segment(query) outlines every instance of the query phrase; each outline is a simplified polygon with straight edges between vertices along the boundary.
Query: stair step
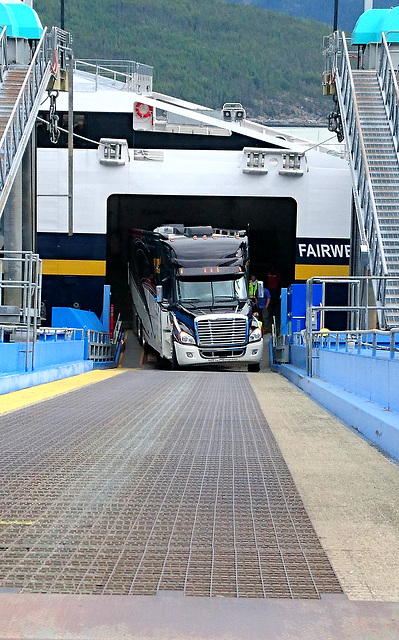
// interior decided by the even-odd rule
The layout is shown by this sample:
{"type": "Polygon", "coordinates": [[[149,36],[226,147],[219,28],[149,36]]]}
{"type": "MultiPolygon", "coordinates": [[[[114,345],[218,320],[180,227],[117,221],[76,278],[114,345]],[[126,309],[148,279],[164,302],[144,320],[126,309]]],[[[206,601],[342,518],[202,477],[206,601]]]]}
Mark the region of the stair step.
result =
{"type": "Polygon", "coordinates": [[[398,158],[397,154],[392,152],[382,153],[380,154],[376,151],[371,150],[367,152],[367,158],[373,160],[375,163],[375,161],[379,161],[384,164],[391,164],[395,161],[398,162],[398,158]]]}
{"type": "Polygon", "coordinates": [[[389,129],[384,130],[380,130],[376,131],[376,130],[372,128],[368,128],[363,125],[361,129],[365,141],[383,142],[387,143],[392,141],[392,135],[389,129]]]}
{"type": "Polygon", "coordinates": [[[379,219],[379,226],[382,237],[386,233],[384,232],[389,233],[392,231],[392,225],[387,221],[383,219],[379,219]]]}
{"type": "Polygon", "coordinates": [[[381,104],[377,103],[374,104],[369,101],[363,103],[358,101],[358,106],[359,114],[361,118],[365,115],[369,115],[376,114],[381,115],[386,117],[386,113],[385,108],[383,108],[381,104]]]}
{"type": "Polygon", "coordinates": [[[385,169],[386,167],[389,168],[398,170],[398,163],[396,163],[396,165],[391,161],[393,160],[386,161],[382,160],[378,161],[374,158],[372,158],[368,163],[378,169],[383,167],[385,169]]]}
{"type": "Polygon", "coordinates": [[[366,150],[375,151],[381,151],[382,154],[385,150],[389,152],[396,152],[396,150],[392,140],[381,138],[377,140],[369,136],[364,136],[364,142],[366,150]]]}
{"type": "Polygon", "coordinates": [[[392,140],[387,138],[382,140],[376,140],[370,136],[367,136],[367,138],[365,141],[365,146],[371,148],[376,147],[378,148],[385,147],[389,149],[395,149],[394,145],[392,140]]]}
{"type": "Polygon", "coordinates": [[[386,177],[384,176],[392,176],[392,178],[388,178],[389,180],[394,179],[398,175],[398,171],[393,166],[392,169],[391,169],[384,167],[384,171],[383,172],[378,170],[379,169],[371,169],[370,172],[372,182],[376,181],[386,181],[386,177]]]}

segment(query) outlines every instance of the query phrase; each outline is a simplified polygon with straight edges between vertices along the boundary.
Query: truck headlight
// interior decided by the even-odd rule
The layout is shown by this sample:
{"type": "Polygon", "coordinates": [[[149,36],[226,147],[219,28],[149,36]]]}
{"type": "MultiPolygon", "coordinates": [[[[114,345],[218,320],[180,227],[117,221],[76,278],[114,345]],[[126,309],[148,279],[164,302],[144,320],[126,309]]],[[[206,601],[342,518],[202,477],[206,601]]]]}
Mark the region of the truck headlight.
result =
{"type": "Polygon", "coordinates": [[[188,333],[184,331],[180,331],[179,334],[179,342],[181,342],[183,344],[195,344],[195,340],[193,336],[188,333]]]}
{"type": "Polygon", "coordinates": [[[249,335],[249,342],[253,342],[258,341],[262,339],[262,332],[260,328],[258,327],[257,327],[253,329],[249,335]]]}

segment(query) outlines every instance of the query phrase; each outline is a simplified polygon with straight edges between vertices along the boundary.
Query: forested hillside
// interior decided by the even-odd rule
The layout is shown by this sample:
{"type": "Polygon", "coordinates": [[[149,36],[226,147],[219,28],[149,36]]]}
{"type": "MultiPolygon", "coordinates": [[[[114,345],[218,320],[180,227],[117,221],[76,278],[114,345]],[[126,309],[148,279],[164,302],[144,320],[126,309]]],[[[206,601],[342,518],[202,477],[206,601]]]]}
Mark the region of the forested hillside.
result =
{"type": "MultiPolygon", "coordinates": [[[[256,7],[261,7],[265,9],[278,11],[298,17],[303,17],[332,25],[334,20],[335,0],[323,0],[319,2],[312,0],[224,0],[227,2],[239,3],[256,7]]],[[[345,31],[350,34],[354,27],[358,18],[364,12],[364,0],[339,0],[338,5],[338,28],[345,31]]],[[[395,6],[399,3],[391,0],[373,0],[373,8],[389,8],[393,5],[395,6]]]]}
{"type": "MultiPolygon", "coordinates": [[[[322,97],[321,74],[323,69],[322,38],[331,31],[327,25],[245,5],[227,3],[219,0],[98,0],[95,4],[90,0],[65,0],[65,28],[73,34],[75,56],[79,58],[128,59],[146,63],[154,67],[154,86],[156,90],[218,109],[227,101],[241,101],[251,117],[268,122],[325,123],[326,114],[331,110],[331,99],[322,97]]],[[[60,0],[37,0],[34,5],[44,25],[60,25],[60,0]]]]}

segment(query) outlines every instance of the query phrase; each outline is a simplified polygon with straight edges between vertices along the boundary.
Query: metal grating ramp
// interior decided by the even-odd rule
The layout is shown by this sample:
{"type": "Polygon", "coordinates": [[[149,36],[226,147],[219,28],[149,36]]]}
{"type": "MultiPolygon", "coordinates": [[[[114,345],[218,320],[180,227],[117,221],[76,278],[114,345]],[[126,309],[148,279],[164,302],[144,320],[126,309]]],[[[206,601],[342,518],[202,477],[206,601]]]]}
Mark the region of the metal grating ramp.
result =
{"type": "Polygon", "coordinates": [[[128,371],[114,378],[0,418],[1,483],[0,488],[0,588],[43,593],[153,595],[162,590],[177,590],[188,596],[217,596],[273,598],[318,598],[325,594],[341,593],[341,588],[311,524],[288,469],[251,388],[246,374],[213,372],[128,371]]]}

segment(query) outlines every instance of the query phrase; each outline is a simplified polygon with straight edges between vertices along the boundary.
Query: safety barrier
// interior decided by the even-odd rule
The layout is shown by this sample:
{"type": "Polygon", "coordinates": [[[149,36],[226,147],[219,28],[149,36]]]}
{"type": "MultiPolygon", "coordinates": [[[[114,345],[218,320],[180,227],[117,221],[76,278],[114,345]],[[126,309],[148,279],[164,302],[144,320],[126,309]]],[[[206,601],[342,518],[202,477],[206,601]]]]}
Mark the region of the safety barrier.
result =
{"type": "Polygon", "coordinates": [[[98,82],[100,77],[110,80],[115,87],[118,82],[122,89],[133,92],[148,93],[152,93],[153,68],[147,65],[133,61],[125,60],[114,61],[106,60],[84,59],[84,60],[74,60],[74,69],[92,74],[95,79],[94,85],[96,91],[98,88],[98,82]]]}
{"type": "Polygon", "coordinates": [[[117,345],[112,340],[109,333],[93,330],[88,330],[86,333],[86,355],[87,359],[100,363],[110,363],[114,362],[117,345]]]}

